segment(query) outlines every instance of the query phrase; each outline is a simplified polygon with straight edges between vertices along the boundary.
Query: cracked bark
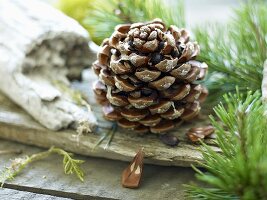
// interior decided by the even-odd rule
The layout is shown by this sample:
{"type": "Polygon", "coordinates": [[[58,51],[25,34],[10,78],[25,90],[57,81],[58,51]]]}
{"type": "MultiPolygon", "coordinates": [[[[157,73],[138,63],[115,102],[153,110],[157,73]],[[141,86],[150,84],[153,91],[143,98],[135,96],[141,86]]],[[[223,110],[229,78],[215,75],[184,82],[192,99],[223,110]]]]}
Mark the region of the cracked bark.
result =
{"type": "Polygon", "coordinates": [[[57,130],[73,126],[75,129],[80,121],[87,121],[92,128],[96,125],[96,119],[93,113],[75,104],[69,95],[59,89],[55,86],[55,82],[60,82],[66,85],[70,84],[68,78],[75,79],[79,78],[82,70],[90,65],[95,56],[95,52],[88,47],[89,38],[88,34],[77,22],[66,16],[59,11],[41,2],[30,0],[26,3],[22,0],[2,0],[0,3],[0,33],[0,90],[17,104],[23,108],[34,118],[44,126],[52,130],[57,130]]]}

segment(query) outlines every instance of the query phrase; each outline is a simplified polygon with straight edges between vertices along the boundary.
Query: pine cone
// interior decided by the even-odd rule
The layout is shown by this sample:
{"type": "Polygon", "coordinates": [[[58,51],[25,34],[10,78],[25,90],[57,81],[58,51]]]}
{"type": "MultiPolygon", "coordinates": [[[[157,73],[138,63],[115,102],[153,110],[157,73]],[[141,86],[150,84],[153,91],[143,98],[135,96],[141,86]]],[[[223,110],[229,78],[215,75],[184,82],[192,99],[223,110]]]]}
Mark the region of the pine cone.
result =
{"type": "Polygon", "coordinates": [[[198,54],[200,49],[197,43],[189,41],[189,36],[187,31],[183,29],[179,29],[175,26],[171,26],[167,29],[164,23],[158,19],[151,21],[153,22],[118,25],[111,37],[103,41],[101,50],[98,54],[98,59],[93,65],[93,69],[100,79],[94,84],[94,89],[98,102],[103,105],[103,110],[105,118],[113,121],[117,121],[118,125],[127,129],[132,129],[139,133],[144,133],[148,132],[157,133],[162,133],[172,129],[183,121],[187,121],[191,120],[197,116],[200,110],[200,102],[203,102],[208,93],[206,88],[193,82],[204,78],[208,67],[205,63],[198,62],[194,59],[198,54]]]}

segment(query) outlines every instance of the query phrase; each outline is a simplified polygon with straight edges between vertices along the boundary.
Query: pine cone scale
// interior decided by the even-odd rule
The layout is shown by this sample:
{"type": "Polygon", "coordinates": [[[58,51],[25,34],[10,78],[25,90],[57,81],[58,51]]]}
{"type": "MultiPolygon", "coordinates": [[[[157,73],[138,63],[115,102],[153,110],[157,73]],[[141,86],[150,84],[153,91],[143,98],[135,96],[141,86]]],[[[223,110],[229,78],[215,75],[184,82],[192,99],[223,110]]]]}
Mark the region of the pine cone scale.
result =
{"type": "Polygon", "coordinates": [[[140,80],[146,82],[151,82],[157,79],[161,74],[161,72],[160,71],[150,70],[146,68],[140,68],[142,69],[137,69],[135,73],[136,77],[140,80]]]}

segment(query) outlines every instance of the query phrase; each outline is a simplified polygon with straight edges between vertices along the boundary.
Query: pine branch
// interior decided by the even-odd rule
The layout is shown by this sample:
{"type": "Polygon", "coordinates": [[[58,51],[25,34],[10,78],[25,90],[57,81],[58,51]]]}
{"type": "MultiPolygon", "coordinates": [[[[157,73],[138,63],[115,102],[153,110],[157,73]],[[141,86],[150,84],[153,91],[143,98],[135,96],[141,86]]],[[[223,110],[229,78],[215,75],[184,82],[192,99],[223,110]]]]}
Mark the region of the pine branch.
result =
{"type": "Polygon", "coordinates": [[[234,195],[232,195],[226,192],[216,188],[200,188],[199,186],[195,185],[188,185],[187,188],[187,192],[191,194],[186,196],[191,199],[202,200],[238,200],[239,198],[234,195]]]}
{"type": "Polygon", "coordinates": [[[105,0],[94,2],[93,9],[85,20],[84,22],[87,26],[94,27],[94,31],[90,32],[90,33],[98,44],[102,42],[104,38],[110,37],[114,30],[114,27],[119,24],[149,21],[155,18],[162,18],[167,25],[176,25],[180,27],[184,27],[185,25],[184,5],[182,0],[176,1],[174,7],[167,6],[165,1],[157,0],[105,0]]]}
{"type": "Polygon", "coordinates": [[[199,27],[194,30],[195,36],[201,47],[201,53],[198,58],[208,64],[210,73],[209,78],[206,83],[210,91],[211,96],[214,95],[213,100],[228,92],[234,92],[236,86],[239,86],[240,91],[245,93],[249,90],[255,91],[260,89],[261,85],[263,64],[267,56],[267,43],[266,39],[267,31],[267,27],[266,23],[267,19],[267,8],[266,1],[249,1],[248,3],[244,4],[237,10],[235,10],[235,16],[226,26],[218,25],[212,25],[210,24],[205,27],[199,27]],[[212,78],[215,74],[218,78],[212,78]]]}
{"type": "Polygon", "coordinates": [[[266,116],[264,116],[264,107],[261,103],[259,91],[253,94],[249,92],[246,97],[238,90],[236,95],[229,94],[224,96],[226,107],[221,104],[217,106],[214,110],[220,121],[216,121],[214,117],[211,117],[212,124],[216,129],[216,143],[222,151],[221,155],[214,151],[207,145],[203,143],[202,155],[205,162],[201,165],[208,171],[205,174],[197,169],[197,178],[201,181],[205,183],[207,187],[201,187],[194,185],[186,186],[188,196],[192,199],[217,199],[230,199],[267,199],[267,152],[266,150],[267,140],[266,130],[267,132],[266,116]]]}
{"type": "Polygon", "coordinates": [[[73,159],[71,154],[59,148],[51,147],[48,151],[37,153],[30,156],[27,156],[23,158],[16,158],[16,159],[12,161],[11,166],[7,167],[1,172],[0,177],[0,183],[2,188],[4,184],[7,180],[11,180],[13,179],[30,164],[36,161],[41,160],[51,155],[52,154],[58,154],[63,156],[63,166],[65,174],[69,175],[74,173],[81,181],[84,181],[84,174],[80,166],[85,161],[73,159]]]}

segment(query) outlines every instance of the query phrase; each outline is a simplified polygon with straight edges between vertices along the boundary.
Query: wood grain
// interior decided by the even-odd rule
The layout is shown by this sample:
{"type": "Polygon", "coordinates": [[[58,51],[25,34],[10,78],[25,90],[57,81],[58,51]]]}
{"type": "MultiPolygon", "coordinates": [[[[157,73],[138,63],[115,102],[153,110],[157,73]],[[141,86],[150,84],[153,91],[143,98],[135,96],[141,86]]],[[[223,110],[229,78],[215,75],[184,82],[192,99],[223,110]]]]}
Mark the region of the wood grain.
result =
{"type": "Polygon", "coordinates": [[[88,98],[90,104],[98,119],[99,127],[95,133],[81,136],[78,141],[76,136],[76,132],[70,129],[55,132],[44,128],[21,109],[15,105],[2,95],[0,95],[0,137],[3,138],[19,142],[47,148],[53,145],[78,154],[97,157],[102,157],[117,160],[130,161],[138,150],[139,148],[144,147],[145,155],[146,153],[145,163],[172,166],[189,166],[192,164],[197,164],[198,161],[202,161],[201,153],[199,151],[199,145],[194,145],[189,142],[185,135],[186,132],[190,127],[203,125],[208,123],[206,115],[201,115],[192,123],[186,123],[172,131],[180,140],[178,147],[170,147],[165,145],[158,139],[157,135],[152,134],[144,136],[138,136],[134,133],[124,130],[118,129],[109,148],[104,150],[105,142],[94,150],[93,149],[95,145],[100,138],[100,134],[108,131],[112,124],[104,119],[102,118],[101,107],[96,104],[91,86],[96,77],[89,71],[88,72],[84,82],[74,82],[73,87],[82,91],[88,98]]]}
{"type": "MultiPolygon", "coordinates": [[[[3,187],[18,190],[61,197],[67,197],[73,199],[81,199],[106,200],[110,199],[145,200],[177,199],[184,200],[184,189],[183,184],[188,184],[189,182],[196,181],[195,178],[193,169],[182,167],[170,167],[151,165],[145,165],[144,167],[143,176],[140,187],[140,188],[136,190],[121,187],[121,175],[123,170],[127,167],[128,163],[105,159],[79,156],[75,155],[75,158],[84,160],[86,162],[82,166],[84,173],[85,173],[84,182],[82,182],[73,175],[65,175],[62,165],[62,157],[57,155],[52,155],[45,159],[32,163],[26,168],[13,180],[7,182],[3,187]]],[[[0,150],[7,149],[12,149],[16,148],[21,149],[23,153],[20,155],[0,155],[0,170],[9,165],[13,159],[43,151],[43,149],[7,141],[0,139],[0,150]]],[[[2,194],[8,193],[0,191],[0,199],[3,200],[2,194]]],[[[25,196],[24,200],[32,199],[26,195],[25,196]]]]}
{"type": "Polygon", "coordinates": [[[12,196],[12,200],[20,200],[24,199],[24,200],[28,199],[35,200],[68,200],[69,198],[68,199],[66,198],[57,197],[48,195],[38,194],[30,192],[20,191],[19,190],[11,189],[3,188],[5,189],[1,189],[0,192],[1,199],[4,200],[11,199],[12,196]]]}

